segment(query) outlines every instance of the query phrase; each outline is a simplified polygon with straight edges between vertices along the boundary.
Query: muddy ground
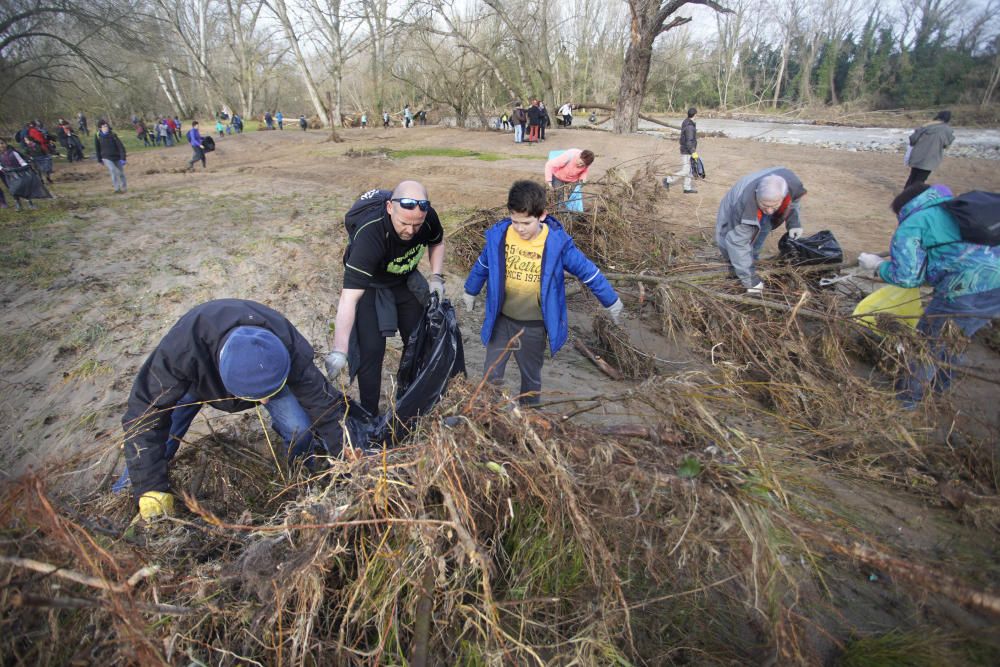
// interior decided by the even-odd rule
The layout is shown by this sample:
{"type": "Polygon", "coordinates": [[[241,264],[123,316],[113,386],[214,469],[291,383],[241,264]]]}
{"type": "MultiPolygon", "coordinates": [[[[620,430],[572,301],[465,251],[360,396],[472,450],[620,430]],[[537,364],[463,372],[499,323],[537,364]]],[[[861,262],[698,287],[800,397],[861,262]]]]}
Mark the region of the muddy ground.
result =
{"type": "MultiPolygon", "coordinates": [[[[552,130],[543,145],[513,144],[511,134],[425,127],[408,130],[345,130],[336,144],[322,131],[253,133],[220,139],[205,171],[182,172],[191,151],[184,147],[137,152],[128,156],[128,194],[113,195],[107,171],[91,162],[75,165],[57,164],[53,201],[39,202],[38,212],[0,211],[3,244],[0,328],[0,469],[7,476],[73,461],[72,467],[58,466],[62,489],[82,495],[93,490],[116,466],[121,418],[134,373],[168,328],[193,305],[217,297],[255,298],[285,313],[323,355],[330,349],[344,243],[343,212],[361,192],[411,178],[423,181],[448,230],[478,209],[500,206],[513,179],[541,177],[547,150],[580,147],[597,152],[592,181],[616,164],[629,174],[655,159],[663,175],[677,169],[677,144],[642,136],[622,137],[588,129],[552,130]],[[490,159],[419,155],[421,149],[468,149],[490,159]],[[417,156],[390,158],[378,155],[380,148],[416,150],[417,156]],[[347,151],[376,154],[353,157],[347,151]]],[[[898,155],[849,153],[732,139],[703,138],[698,145],[709,174],[695,195],[659,191],[656,205],[664,228],[693,240],[711,240],[718,201],[733,181],[751,171],[773,165],[789,166],[809,188],[802,215],[807,232],[832,229],[848,253],[886,251],[895,223],[887,205],[907,177],[898,155]]],[[[831,472],[828,494],[854,522],[906,552],[921,553],[936,562],[958,544],[964,560],[984,569],[983,581],[995,585],[1000,564],[996,535],[956,523],[950,511],[923,495],[901,495],[855,475],[843,480],[831,472]]],[[[568,345],[545,365],[543,385],[546,400],[620,391],[628,385],[610,382],[568,345]]],[[[868,627],[892,627],[900,616],[894,592],[860,572],[830,585],[868,599],[851,622],[868,627]]],[[[971,354],[985,380],[963,379],[958,389],[985,425],[997,423],[997,355],[977,347],[971,354]]],[[[948,158],[932,178],[957,190],[1000,190],[1000,175],[995,162],[948,158]]],[[[635,340],[664,360],[659,371],[665,375],[707,365],[639,320],[632,310],[628,326],[635,340]]],[[[481,313],[460,314],[471,375],[482,369],[481,313]]],[[[597,303],[587,295],[574,298],[570,324],[587,329],[597,303]]],[[[991,625],[956,608],[944,614],[959,627],[992,634],[991,625]]],[[[241,417],[205,410],[195,423],[193,435],[241,417]]],[[[445,261],[450,294],[459,294],[466,269],[445,261]]],[[[399,339],[387,357],[387,368],[394,371],[399,339]]],[[[517,370],[510,365],[507,385],[513,390],[517,370]]],[[[614,419],[591,410],[590,420],[614,419]]],[[[769,239],[766,255],[776,249],[776,236],[769,239]]]]}

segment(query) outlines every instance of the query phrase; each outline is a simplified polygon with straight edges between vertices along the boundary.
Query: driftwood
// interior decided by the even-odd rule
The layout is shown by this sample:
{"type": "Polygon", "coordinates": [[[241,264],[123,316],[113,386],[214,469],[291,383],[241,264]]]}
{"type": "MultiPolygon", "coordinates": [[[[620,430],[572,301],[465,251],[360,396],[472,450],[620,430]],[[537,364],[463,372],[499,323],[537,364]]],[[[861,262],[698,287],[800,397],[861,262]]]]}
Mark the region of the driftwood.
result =
{"type": "Polygon", "coordinates": [[[574,339],[573,344],[576,349],[584,356],[594,363],[598,368],[612,379],[620,382],[623,378],[622,374],[590,349],[578,339],[574,339]]]}
{"type": "Polygon", "coordinates": [[[599,434],[615,437],[624,437],[645,439],[655,444],[667,444],[676,446],[681,444],[684,440],[684,435],[668,428],[664,425],[654,426],[648,426],[637,424],[621,424],[603,427],[596,429],[599,434]]]}
{"type": "Polygon", "coordinates": [[[36,560],[16,557],[0,556],[0,564],[4,564],[19,567],[48,575],[49,574],[91,587],[114,592],[124,592],[134,587],[136,583],[158,571],[158,566],[147,566],[142,568],[135,573],[123,584],[110,583],[102,579],[36,560]]]}
{"type": "MultiPolygon", "coordinates": [[[[66,597],[51,598],[20,592],[15,592],[13,600],[13,607],[35,607],[59,609],[79,609],[99,607],[104,608],[111,606],[108,601],[66,597]]],[[[130,605],[140,612],[173,615],[185,615],[194,613],[194,609],[174,605],[134,602],[130,605]]]]}
{"type": "MultiPolygon", "coordinates": [[[[614,106],[596,103],[584,102],[582,103],[574,103],[574,106],[589,109],[599,109],[614,113],[616,110],[614,106]]],[[[642,119],[652,123],[678,131],[680,131],[680,126],[668,123],[641,113],[637,115],[642,119]]]]}
{"type": "Polygon", "coordinates": [[[813,544],[819,544],[831,551],[857,560],[871,567],[876,568],[897,579],[905,580],[922,590],[931,591],[944,595],[968,607],[1000,616],[1000,596],[991,592],[974,590],[957,579],[946,574],[901,558],[894,557],[874,547],[837,535],[832,535],[802,522],[796,522],[790,526],[799,537],[813,544]]]}

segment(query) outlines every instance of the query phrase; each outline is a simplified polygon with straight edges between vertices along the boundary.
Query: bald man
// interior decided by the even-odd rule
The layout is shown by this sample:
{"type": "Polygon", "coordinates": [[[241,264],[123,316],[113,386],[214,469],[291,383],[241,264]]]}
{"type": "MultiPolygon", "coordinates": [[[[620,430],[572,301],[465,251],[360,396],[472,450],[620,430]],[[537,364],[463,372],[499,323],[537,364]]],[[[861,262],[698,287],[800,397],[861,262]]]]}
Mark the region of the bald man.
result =
{"type": "Polygon", "coordinates": [[[445,249],[442,225],[423,185],[415,181],[402,181],[393,191],[375,189],[365,193],[354,204],[344,218],[350,241],[344,256],[344,281],[335,319],[334,349],[326,358],[326,370],[331,381],[335,383],[341,371],[348,365],[352,377],[357,376],[360,404],[372,415],[378,414],[383,361],[386,345],[385,338],[399,332],[405,345],[421,318],[431,291],[444,296],[443,266],[445,249]],[[426,249],[432,274],[428,282],[416,268],[426,249]]]}
{"type": "Polygon", "coordinates": [[[782,167],[772,167],[746,176],[739,180],[722,199],[717,216],[716,241],[723,257],[731,266],[733,272],[750,294],[762,294],[764,284],[755,271],[755,263],[770,231],[784,224],[791,239],[798,239],[803,231],[799,215],[799,202],[807,192],[799,178],[789,169],[782,167]]]}

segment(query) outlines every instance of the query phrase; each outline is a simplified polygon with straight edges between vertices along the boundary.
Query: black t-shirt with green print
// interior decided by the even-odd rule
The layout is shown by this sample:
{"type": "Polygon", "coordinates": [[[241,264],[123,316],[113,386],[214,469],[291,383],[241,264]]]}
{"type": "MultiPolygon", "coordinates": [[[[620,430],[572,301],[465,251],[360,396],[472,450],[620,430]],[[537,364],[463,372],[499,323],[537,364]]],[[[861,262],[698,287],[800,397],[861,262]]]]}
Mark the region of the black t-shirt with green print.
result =
{"type": "Polygon", "coordinates": [[[410,241],[402,241],[396,233],[385,205],[391,198],[391,191],[375,189],[365,193],[353,205],[345,217],[345,223],[350,239],[344,258],[344,289],[366,289],[373,284],[386,285],[405,281],[407,276],[416,268],[428,245],[435,245],[443,242],[443,228],[434,207],[429,208],[424,224],[410,241]]]}

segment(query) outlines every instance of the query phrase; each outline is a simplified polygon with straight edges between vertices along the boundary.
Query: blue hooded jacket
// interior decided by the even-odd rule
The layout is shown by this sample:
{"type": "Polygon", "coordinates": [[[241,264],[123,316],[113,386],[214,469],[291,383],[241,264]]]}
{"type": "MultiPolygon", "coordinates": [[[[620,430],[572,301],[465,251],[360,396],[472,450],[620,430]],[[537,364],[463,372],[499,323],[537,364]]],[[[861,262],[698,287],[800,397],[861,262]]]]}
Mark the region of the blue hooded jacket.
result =
{"type": "MultiPolygon", "coordinates": [[[[564,271],[574,274],[595,295],[604,307],[612,306],[618,299],[618,295],[596,265],[579,250],[556,218],[549,215],[543,221],[549,228],[543,251],[540,289],[543,320],[553,356],[564,345],[568,337],[568,329],[564,271]]],[[[485,245],[477,261],[472,268],[464,286],[465,292],[477,296],[487,282],[485,315],[481,335],[484,346],[489,343],[505,297],[505,238],[511,222],[509,217],[498,222],[485,233],[485,245]]]]}
{"type": "Polygon", "coordinates": [[[891,240],[891,259],[881,264],[877,273],[885,282],[902,287],[916,287],[926,282],[934,287],[935,295],[950,299],[1000,288],[1000,246],[987,246],[962,241],[957,224],[948,211],[940,205],[952,198],[943,186],[934,186],[914,198],[901,209],[898,217],[899,224],[891,240]]]}

